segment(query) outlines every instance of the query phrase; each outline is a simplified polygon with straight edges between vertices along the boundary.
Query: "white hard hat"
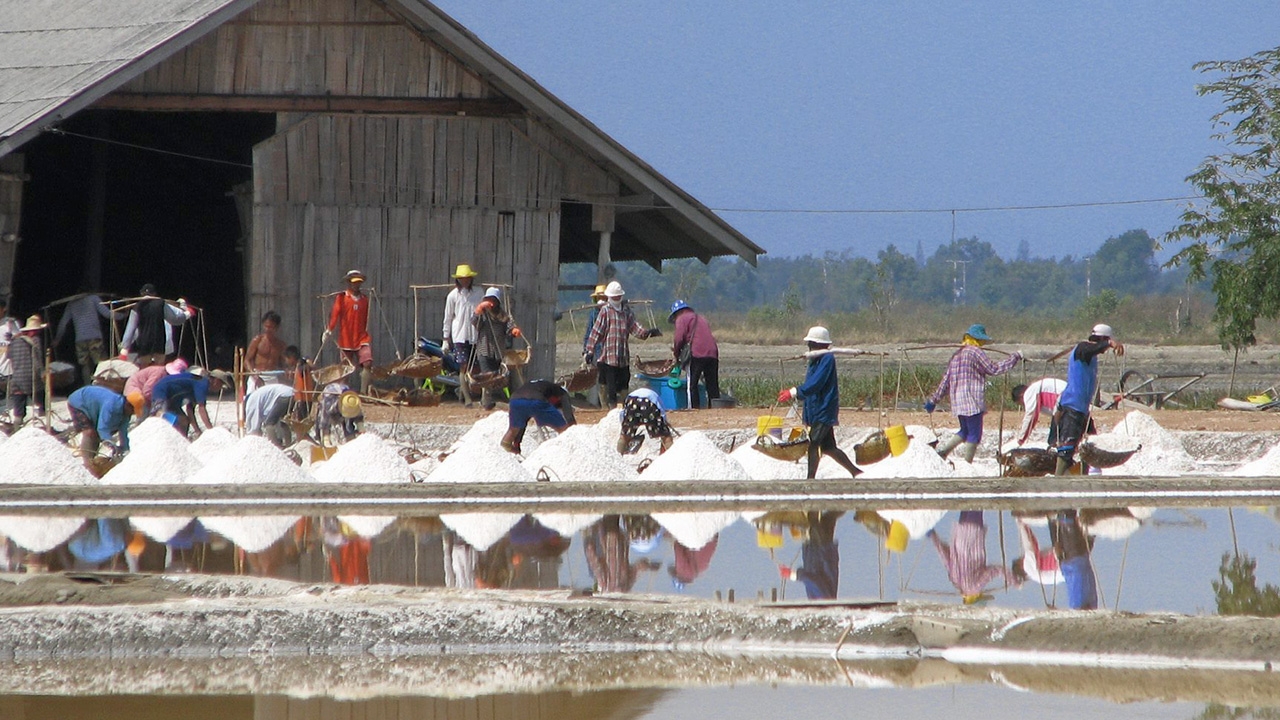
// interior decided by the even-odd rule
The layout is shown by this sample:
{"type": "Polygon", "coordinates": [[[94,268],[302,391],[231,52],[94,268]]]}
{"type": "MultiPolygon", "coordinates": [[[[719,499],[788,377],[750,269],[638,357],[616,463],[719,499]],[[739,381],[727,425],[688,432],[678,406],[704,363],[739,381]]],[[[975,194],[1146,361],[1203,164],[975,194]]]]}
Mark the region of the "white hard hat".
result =
{"type": "Polygon", "coordinates": [[[621,297],[625,295],[625,293],[620,283],[616,281],[611,281],[607,286],[604,293],[606,297],[621,297]]]}
{"type": "Polygon", "coordinates": [[[1091,335],[1101,337],[1105,337],[1109,338],[1113,336],[1113,328],[1109,325],[1100,323],[1094,326],[1091,331],[1091,335]]]}
{"type": "Polygon", "coordinates": [[[814,326],[809,329],[804,342],[809,342],[828,345],[832,344],[831,336],[827,328],[820,326],[814,326]]]}

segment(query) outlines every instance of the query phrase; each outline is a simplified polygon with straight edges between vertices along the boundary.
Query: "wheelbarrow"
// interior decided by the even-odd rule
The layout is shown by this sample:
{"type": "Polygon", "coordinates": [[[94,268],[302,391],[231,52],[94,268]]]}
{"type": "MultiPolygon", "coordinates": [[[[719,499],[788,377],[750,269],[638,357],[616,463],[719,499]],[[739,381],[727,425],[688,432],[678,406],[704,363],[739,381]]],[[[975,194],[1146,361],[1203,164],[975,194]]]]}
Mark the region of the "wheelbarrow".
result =
{"type": "Polygon", "coordinates": [[[1177,407],[1183,405],[1172,398],[1206,377],[1208,373],[1168,374],[1159,374],[1147,376],[1137,370],[1129,370],[1122,374],[1119,383],[1119,393],[1101,406],[1104,410],[1117,407],[1123,400],[1130,400],[1155,409],[1162,409],[1166,404],[1177,407]],[[1172,389],[1167,389],[1171,381],[1177,386],[1172,389]]]}

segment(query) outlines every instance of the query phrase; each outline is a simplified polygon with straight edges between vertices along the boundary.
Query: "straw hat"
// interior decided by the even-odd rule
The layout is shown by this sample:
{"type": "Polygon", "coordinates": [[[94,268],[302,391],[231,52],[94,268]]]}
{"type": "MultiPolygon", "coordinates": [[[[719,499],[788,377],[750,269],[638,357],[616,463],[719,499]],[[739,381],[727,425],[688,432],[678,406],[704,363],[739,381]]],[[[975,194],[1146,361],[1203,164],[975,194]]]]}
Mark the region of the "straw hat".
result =
{"type": "Polygon", "coordinates": [[[212,379],[216,379],[224,384],[229,385],[233,384],[234,378],[230,372],[223,370],[213,370],[208,373],[212,379]]]}
{"type": "Polygon", "coordinates": [[[606,286],[602,284],[595,286],[594,290],[589,297],[593,300],[597,300],[601,299],[605,297],[605,292],[606,286]]]}
{"type": "Polygon", "coordinates": [[[41,316],[37,314],[35,314],[28,317],[25,325],[21,328],[21,332],[32,332],[41,330],[46,328],[47,324],[43,322],[41,316]]]}
{"type": "Polygon", "coordinates": [[[474,278],[479,274],[472,269],[469,264],[459,264],[456,268],[455,273],[451,276],[455,279],[462,278],[474,278]]]}
{"type": "Polygon", "coordinates": [[[339,398],[339,411],[342,417],[349,419],[353,419],[361,415],[360,399],[358,394],[355,391],[349,390],[342,393],[339,398]]]}

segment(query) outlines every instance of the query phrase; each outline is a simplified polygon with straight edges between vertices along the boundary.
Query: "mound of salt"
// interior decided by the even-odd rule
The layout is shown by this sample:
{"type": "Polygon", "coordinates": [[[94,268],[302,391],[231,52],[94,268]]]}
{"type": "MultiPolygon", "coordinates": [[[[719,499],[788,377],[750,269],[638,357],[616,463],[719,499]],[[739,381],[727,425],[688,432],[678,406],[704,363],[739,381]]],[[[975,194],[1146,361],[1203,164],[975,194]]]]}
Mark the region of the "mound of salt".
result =
{"type": "Polygon", "coordinates": [[[191,443],[191,452],[204,463],[208,462],[210,458],[218,452],[235,444],[238,439],[227,428],[216,426],[203,432],[196,440],[191,443]]]}
{"type": "Polygon", "coordinates": [[[606,444],[593,426],[572,426],[563,433],[543,443],[528,455],[523,466],[536,477],[537,471],[547,468],[552,481],[584,482],[597,481],[634,480],[637,476],[635,470],[617,453],[615,445],[606,444]]]}
{"type": "Polygon", "coordinates": [[[410,470],[414,481],[419,482],[424,482],[435,469],[439,467],[441,461],[434,457],[426,456],[410,465],[410,470]]]}
{"type": "Polygon", "coordinates": [[[739,462],[719,449],[707,435],[700,431],[689,431],[677,438],[667,452],[659,456],[651,463],[642,476],[643,480],[676,481],[699,480],[749,480],[750,476],[739,462]]]}
{"type": "Polygon", "coordinates": [[[1089,438],[1102,449],[1131,449],[1136,441],[1143,447],[1126,462],[1116,468],[1105,471],[1110,473],[1141,476],[1178,475],[1193,471],[1195,467],[1195,460],[1186,450],[1178,438],[1158,424],[1151,416],[1139,411],[1132,411],[1109,432],[1089,438]]]}
{"type": "Polygon", "coordinates": [[[207,458],[204,466],[187,480],[193,484],[307,483],[310,479],[307,473],[288,459],[278,448],[265,438],[257,436],[245,436],[207,458]]]}
{"type": "Polygon", "coordinates": [[[158,418],[150,418],[138,427],[144,437],[136,439],[131,436],[131,450],[120,463],[103,476],[101,483],[109,485],[150,485],[183,483],[203,466],[191,450],[191,444],[172,426],[158,418]]]}
{"type": "Polygon", "coordinates": [[[0,535],[8,538],[20,547],[29,552],[36,553],[46,552],[54,549],[72,537],[85,522],[83,518],[15,516],[0,516],[0,535]]]}
{"type": "Polygon", "coordinates": [[[30,424],[16,433],[0,447],[0,484],[81,485],[95,485],[100,482],[84,467],[81,459],[72,454],[70,449],[43,430],[30,424]]]}
{"type": "MultiPolygon", "coordinates": [[[[485,442],[459,443],[460,447],[442,461],[438,467],[428,476],[426,482],[431,483],[534,482],[534,478],[516,456],[501,449],[496,442],[485,442]]],[[[478,551],[484,551],[503,538],[507,533],[524,515],[517,513],[466,513],[462,514],[441,514],[440,520],[478,551]]]]}
{"type": "Polygon", "coordinates": [[[1262,457],[1243,465],[1225,474],[1229,476],[1244,477],[1259,477],[1280,475],[1280,443],[1266,452],[1262,457]]]}
{"type": "MultiPolygon", "coordinates": [[[[453,453],[463,446],[470,445],[478,445],[500,450],[499,442],[509,427],[509,414],[503,411],[496,411],[476,422],[449,448],[448,452],[453,453]]],[[[532,452],[542,441],[542,433],[532,422],[522,443],[524,453],[532,452]]]]}
{"type": "Polygon", "coordinates": [[[410,465],[399,453],[395,446],[372,433],[366,433],[341,446],[331,458],[315,469],[314,476],[317,481],[328,483],[373,483],[394,484],[412,482],[410,465]]]}

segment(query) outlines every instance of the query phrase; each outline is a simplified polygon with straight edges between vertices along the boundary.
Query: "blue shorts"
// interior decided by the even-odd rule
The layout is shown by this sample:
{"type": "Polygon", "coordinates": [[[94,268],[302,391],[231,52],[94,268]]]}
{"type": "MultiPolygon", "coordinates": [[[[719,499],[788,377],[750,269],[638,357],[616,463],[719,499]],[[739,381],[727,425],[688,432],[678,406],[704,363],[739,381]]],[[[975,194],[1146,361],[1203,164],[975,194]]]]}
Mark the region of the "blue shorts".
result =
{"type": "Polygon", "coordinates": [[[958,433],[964,442],[978,444],[981,442],[983,434],[983,425],[984,413],[977,413],[977,414],[965,416],[958,416],[960,428],[958,433]]]}
{"type": "Polygon", "coordinates": [[[509,421],[512,428],[525,428],[532,418],[539,426],[559,429],[567,426],[567,422],[562,412],[547,400],[537,399],[516,398],[509,401],[509,421]]]}

